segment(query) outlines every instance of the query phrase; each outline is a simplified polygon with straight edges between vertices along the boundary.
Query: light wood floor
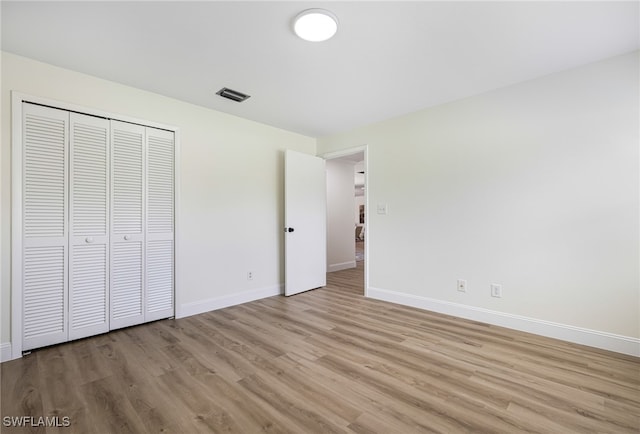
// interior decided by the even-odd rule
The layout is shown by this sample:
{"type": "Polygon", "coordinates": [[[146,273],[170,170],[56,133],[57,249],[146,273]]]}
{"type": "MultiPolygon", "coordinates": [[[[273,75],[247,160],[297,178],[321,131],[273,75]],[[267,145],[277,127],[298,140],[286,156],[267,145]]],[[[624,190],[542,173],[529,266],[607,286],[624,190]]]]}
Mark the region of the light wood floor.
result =
{"type": "MultiPolygon", "coordinates": [[[[362,298],[362,261],[357,268],[329,274],[328,287],[288,298],[275,297],[179,320],[166,320],[37,351],[23,358],[2,364],[2,416],[70,416],[71,427],[47,430],[60,433],[230,432],[245,433],[274,432],[313,433],[365,432],[376,433],[457,432],[638,433],[640,426],[640,359],[633,358],[368,299],[362,298]]],[[[2,433],[25,432],[18,429],[2,427],[2,433]]]]}

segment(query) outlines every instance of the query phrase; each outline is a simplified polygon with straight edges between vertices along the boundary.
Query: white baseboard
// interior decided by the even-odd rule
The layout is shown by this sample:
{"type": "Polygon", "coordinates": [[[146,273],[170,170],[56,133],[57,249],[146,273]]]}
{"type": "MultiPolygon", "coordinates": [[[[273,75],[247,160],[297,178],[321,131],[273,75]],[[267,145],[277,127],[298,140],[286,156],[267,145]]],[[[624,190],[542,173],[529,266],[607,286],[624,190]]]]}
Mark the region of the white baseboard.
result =
{"type": "Polygon", "coordinates": [[[0,362],[4,362],[7,361],[12,360],[12,346],[10,342],[6,342],[8,343],[0,343],[0,362]]]}
{"type": "Polygon", "coordinates": [[[327,272],[332,272],[353,268],[355,268],[357,264],[355,260],[352,261],[344,262],[343,263],[331,264],[327,267],[327,272]]]}
{"type": "Polygon", "coordinates": [[[371,298],[427,310],[490,324],[571,342],[630,355],[640,357],[640,339],[568,325],[516,315],[445,301],[382,289],[369,287],[367,294],[371,298]]]}
{"type": "Polygon", "coordinates": [[[212,298],[196,302],[186,303],[176,307],[176,318],[181,318],[199,314],[252,301],[272,296],[283,294],[283,285],[276,285],[274,286],[250,290],[226,296],[212,298]]]}

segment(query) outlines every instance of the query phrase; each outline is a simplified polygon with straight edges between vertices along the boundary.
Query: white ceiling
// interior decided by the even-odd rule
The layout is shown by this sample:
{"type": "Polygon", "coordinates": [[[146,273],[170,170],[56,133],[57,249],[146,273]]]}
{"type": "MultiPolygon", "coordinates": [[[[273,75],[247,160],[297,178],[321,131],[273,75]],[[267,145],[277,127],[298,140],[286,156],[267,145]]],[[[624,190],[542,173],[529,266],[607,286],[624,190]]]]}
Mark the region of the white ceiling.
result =
{"type": "Polygon", "coordinates": [[[394,2],[292,2],[148,2],[2,2],[2,49],[7,51],[314,137],[331,134],[631,51],[640,48],[639,2],[394,2]],[[327,42],[311,43],[298,39],[291,31],[291,19],[303,9],[320,7],[329,9],[339,17],[340,25],[337,35],[327,42]],[[250,99],[239,104],[214,95],[223,86],[252,95],[250,99]]]}

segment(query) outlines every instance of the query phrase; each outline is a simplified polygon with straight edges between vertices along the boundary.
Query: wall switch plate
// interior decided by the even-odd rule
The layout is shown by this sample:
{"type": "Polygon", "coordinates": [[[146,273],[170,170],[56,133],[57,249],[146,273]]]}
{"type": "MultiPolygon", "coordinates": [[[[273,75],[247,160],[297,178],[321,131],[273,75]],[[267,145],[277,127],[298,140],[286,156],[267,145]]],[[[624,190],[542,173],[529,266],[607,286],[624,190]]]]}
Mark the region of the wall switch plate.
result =
{"type": "Polygon", "coordinates": [[[492,297],[501,298],[502,296],[502,286],[499,284],[491,284],[491,295],[492,297]]]}
{"type": "Polygon", "coordinates": [[[378,203],[377,206],[377,214],[386,215],[388,211],[388,207],[386,203],[378,203]]]}
{"type": "Polygon", "coordinates": [[[467,281],[463,279],[458,279],[457,282],[457,290],[460,292],[466,292],[467,288],[467,281]]]}

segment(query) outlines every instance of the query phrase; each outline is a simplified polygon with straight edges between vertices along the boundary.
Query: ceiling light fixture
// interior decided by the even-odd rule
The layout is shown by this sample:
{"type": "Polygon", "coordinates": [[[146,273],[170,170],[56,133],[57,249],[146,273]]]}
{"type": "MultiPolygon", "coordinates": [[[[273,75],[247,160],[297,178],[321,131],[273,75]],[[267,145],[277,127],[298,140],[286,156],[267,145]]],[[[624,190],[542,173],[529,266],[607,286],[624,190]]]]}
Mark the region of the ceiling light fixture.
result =
{"type": "Polygon", "coordinates": [[[334,36],[337,31],[338,23],[337,17],[330,11],[322,9],[309,9],[301,12],[295,17],[293,26],[295,34],[307,41],[318,42],[327,40],[334,36]]]}

